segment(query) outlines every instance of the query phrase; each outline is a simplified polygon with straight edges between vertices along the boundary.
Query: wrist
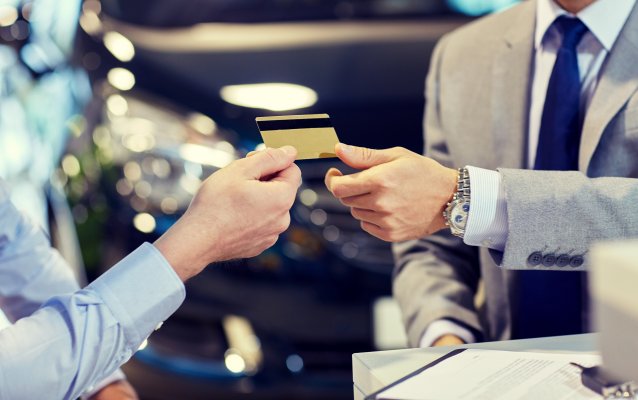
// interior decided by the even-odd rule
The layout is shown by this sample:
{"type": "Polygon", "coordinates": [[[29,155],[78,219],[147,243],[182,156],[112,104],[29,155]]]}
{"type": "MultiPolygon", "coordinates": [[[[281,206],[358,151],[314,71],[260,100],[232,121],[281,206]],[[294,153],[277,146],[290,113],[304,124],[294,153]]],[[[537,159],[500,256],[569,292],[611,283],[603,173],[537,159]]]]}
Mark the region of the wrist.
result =
{"type": "Polygon", "coordinates": [[[451,201],[447,205],[442,215],[445,220],[446,225],[450,228],[451,234],[460,238],[464,238],[470,207],[470,179],[467,167],[458,169],[457,180],[457,186],[456,191],[451,201]]]}
{"type": "Polygon", "coordinates": [[[187,211],[168,231],[153,243],[153,244],[162,254],[183,282],[196,275],[210,263],[217,259],[215,254],[210,254],[210,243],[216,241],[215,236],[209,227],[202,229],[194,218],[193,220],[187,211]]]}
{"type": "Polygon", "coordinates": [[[466,344],[464,340],[457,336],[452,334],[447,334],[441,336],[433,342],[432,346],[434,347],[443,346],[450,346],[466,344]]]}
{"type": "Polygon", "coordinates": [[[445,182],[444,187],[447,188],[441,192],[444,194],[437,216],[433,222],[433,228],[437,231],[448,228],[448,224],[444,215],[446,209],[449,203],[453,200],[458,188],[458,184],[459,174],[458,170],[450,168],[445,168],[445,182]]]}

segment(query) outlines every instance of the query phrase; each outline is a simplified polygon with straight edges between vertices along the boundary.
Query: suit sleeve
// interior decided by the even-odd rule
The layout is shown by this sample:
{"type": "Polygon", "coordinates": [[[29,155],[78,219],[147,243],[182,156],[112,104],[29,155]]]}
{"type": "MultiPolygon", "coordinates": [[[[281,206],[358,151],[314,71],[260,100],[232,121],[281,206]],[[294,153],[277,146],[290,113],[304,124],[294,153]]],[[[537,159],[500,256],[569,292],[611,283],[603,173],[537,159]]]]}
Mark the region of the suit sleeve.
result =
{"type": "Polygon", "coordinates": [[[512,269],[583,270],[589,266],[588,250],[593,242],[634,237],[638,235],[638,179],[608,177],[590,178],[579,172],[539,171],[500,169],[507,203],[508,223],[508,235],[504,252],[491,252],[495,259],[503,268],[512,269]],[[532,256],[539,253],[545,255],[553,255],[556,259],[552,264],[544,265],[532,256]],[[570,263],[565,266],[558,266],[558,259],[561,255],[565,256],[564,260],[570,263]]]}
{"type": "MultiPolygon", "coordinates": [[[[409,345],[417,347],[423,334],[432,322],[442,319],[450,320],[470,329],[479,338],[481,329],[474,301],[480,277],[480,270],[477,248],[464,245],[461,239],[454,237],[448,232],[440,232],[429,237],[398,243],[393,246],[396,264],[393,282],[393,292],[400,305],[408,335],[409,345]]],[[[441,104],[439,71],[445,40],[442,39],[434,50],[426,86],[426,106],[424,126],[425,144],[425,154],[445,165],[452,166],[453,162],[448,151],[445,132],[440,120],[441,104]]]]}

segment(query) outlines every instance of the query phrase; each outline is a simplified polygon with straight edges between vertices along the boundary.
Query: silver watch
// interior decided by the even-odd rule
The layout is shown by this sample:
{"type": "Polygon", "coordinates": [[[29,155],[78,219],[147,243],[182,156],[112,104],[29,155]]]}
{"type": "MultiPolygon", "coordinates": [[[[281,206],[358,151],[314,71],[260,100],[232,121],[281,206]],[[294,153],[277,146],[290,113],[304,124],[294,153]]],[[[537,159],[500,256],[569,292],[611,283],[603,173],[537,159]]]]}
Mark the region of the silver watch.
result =
{"type": "Polygon", "coordinates": [[[447,205],[443,213],[446,225],[450,227],[451,233],[455,236],[462,238],[464,237],[468,215],[470,208],[470,180],[467,168],[459,168],[458,173],[457,190],[452,199],[447,205]]]}

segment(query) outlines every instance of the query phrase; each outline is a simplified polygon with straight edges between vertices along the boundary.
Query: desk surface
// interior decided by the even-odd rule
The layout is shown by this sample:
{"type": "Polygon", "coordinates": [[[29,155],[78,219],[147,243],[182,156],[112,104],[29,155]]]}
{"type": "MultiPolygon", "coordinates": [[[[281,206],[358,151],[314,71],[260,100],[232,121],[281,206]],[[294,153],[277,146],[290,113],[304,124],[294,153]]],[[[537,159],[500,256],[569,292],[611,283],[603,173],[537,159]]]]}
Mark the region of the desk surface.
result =
{"type": "Polygon", "coordinates": [[[595,334],[578,335],[483,343],[470,345],[458,346],[373,352],[353,354],[352,360],[353,366],[354,394],[355,400],[359,400],[427,364],[450,351],[457,348],[471,348],[516,351],[538,351],[547,352],[558,351],[562,352],[595,353],[597,346],[595,334]]]}

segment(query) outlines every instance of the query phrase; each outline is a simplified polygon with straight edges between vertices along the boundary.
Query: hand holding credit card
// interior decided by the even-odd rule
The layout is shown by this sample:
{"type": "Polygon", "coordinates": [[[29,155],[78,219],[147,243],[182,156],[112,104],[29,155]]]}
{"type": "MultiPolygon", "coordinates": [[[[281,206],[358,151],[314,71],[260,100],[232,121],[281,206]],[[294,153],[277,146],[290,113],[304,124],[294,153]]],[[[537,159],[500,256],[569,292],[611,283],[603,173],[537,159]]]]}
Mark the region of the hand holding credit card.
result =
{"type": "Polygon", "coordinates": [[[443,216],[443,212],[457,190],[458,172],[454,169],[446,167],[434,160],[401,147],[379,150],[340,143],[335,147],[336,154],[341,161],[358,172],[346,175],[337,168],[330,168],[326,175],[325,182],[328,189],[342,204],[349,207],[354,218],[360,221],[362,229],[383,240],[394,242],[422,238],[446,227],[446,220],[443,216]]]}
{"type": "Polygon", "coordinates": [[[279,148],[283,146],[288,145],[295,147],[298,151],[297,160],[328,158],[337,157],[334,152],[335,146],[339,141],[335,130],[329,118],[328,114],[310,114],[306,115],[293,115],[283,116],[261,117],[255,118],[264,142],[267,147],[274,148],[279,148]]]}

